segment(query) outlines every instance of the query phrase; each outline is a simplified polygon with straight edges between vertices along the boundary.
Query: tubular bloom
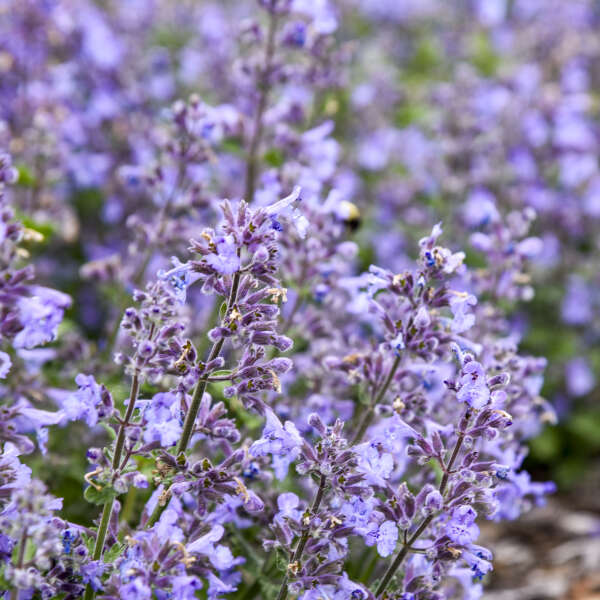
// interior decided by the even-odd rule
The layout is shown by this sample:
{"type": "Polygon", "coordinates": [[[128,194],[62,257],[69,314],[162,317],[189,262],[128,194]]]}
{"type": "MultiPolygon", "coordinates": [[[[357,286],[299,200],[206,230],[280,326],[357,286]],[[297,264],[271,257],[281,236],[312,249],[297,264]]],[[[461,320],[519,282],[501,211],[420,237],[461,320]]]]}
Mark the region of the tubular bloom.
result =
{"type": "MultiPolygon", "coordinates": [[[[0,23],[0,143],[12,152],[0,151],[0,599],[107,599],[424,600],[481,599],[494,554],[479,541],[481,521],[515,519],[554,491],[554,483],[533,481],[523,466],[529,439],[557,417],[541,394],[547,359],[520,352],[520,341],[535,316],[535,290],[558,270],[567,283],[555,311],[568,326],[590,328],[574,355],[560,365],[569,397],[583,397],[594,388],[594,356],[587,356],[598,306],[591,268],[579,268],[578,252],[595,252],[593,220],[598,218],[597,132],[588,110],[595,45],[572,40],[567,26],[536,19],[522,2],[474,2],[450,15],[441,2],[428,2],[449,20],[457,65],[452,81],[425,83],[410,70],[437,58],[418,38],[438,17],[408,1],[405,14],[376,2],[275,0],[191,3],[182,14],[176,2],[99,3],[90,0],[9,1],[0,23]],[[505,42],[512,35],[529,62],[514,71],[472,62],[470,39],[496,44],[483,59],[518,63],[505,42]],[[393,43],[395,19],[404,23],[406,46],[393,43]],[[562,47],[542,70],[539,48],[562,47]],[[392,83],[407,79],[417,86],[398,91],[392,83]],[[343,41],[359,25],[358,45],[343,41]],[[561,73],[560,92],[546,72],[561,73]],[[567,272],[557,268],[562,251],[567,272]]],[[[567,22],[593,33],[591,15],[555,0],[567,22]]]]}

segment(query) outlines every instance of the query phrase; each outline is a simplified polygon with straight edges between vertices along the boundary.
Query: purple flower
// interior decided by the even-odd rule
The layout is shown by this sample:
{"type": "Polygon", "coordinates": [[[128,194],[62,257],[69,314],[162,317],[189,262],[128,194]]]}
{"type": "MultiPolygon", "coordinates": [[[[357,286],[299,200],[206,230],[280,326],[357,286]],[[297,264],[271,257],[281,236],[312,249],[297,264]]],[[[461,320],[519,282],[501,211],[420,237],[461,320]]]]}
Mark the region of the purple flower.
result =
{"type": "Polygon", "coordinates": [[[249,451],[251,455],[256,457],[265,456],[271,453],[273,461],[273,468],[278,479],[284,479],[287,474],[289,465],[299,456],[302,439],[296,427],[291,421],[286,421],[283,426],[280,420],[271,410],[267,410],[266,415],[266,422],[262,437],[252,444],[249,451]]]}
{"type": "Polygon", "coordinates": [[[222,594],[227,594],[236,591],[236,586],[231,585],[219,578],[212,572],[208,574],[209,587],[208,594],[208,600],[216,600],[222,597],[222,594]]]}
{"type": "Polygon", "coordinates": [[[299,520],[302,513],[302,511],[298,508],[300,501],[297,495],[291,492],[286,492],[279,495],[277,502],[279,510],[275,517],[276,521],[283,521],[287,518],[297,521],[299,520]]]}
{"type": "Polygon", "coordinates": [[[225,236],[216,241],[217,254],[211,253],[206,256],[206,262],[218,272],[222,274],[233,274],[240,268],[240,260],[237,253],[238,249],[232,236],[225,236]]]}
{"type": "Polygon", "coordinates": [[[487,385],[483,367],[479,362],[471,361],[464,366],[460,380],[461,386],[457,394],[457,399],[461,402],[465,402],[473,408],[479,409],[485,406],[490,401],[490,391],[487,385]]]}
{"type": "Polygon", "coordinates": [[[588,362],[584,357],[577,357],[570,360],[566,366],[566,379],[567,389],[570,395],[576,397],[585,395],[593,390],[596,381],[592,371],[588,362]]]}
{"type": "Polygon", "coordinates": [[[489,27],[495,27],[501,24],[504,20],[506,16],[507,6],[507,0],[476,0],[475,6],[476,8],[477,17],[482,24],[489,27]]]}
{"type": "Polygon", "coordinates": [[[455,508],[450,519],[445,528],[445,533],[452,541],[462,546],[467,546],[479,536],[479,529],[475,523],[477,513],[470,505],[463,505],[455,508]]]}
{"type": "Polygon", "coordinates": [[[129,598],[133,600],[151,600],[152,596],[152,592],[150,587],[142,577],[136,577],[129,581],[119,588],[120,597],[125,598],[129,598]]]}
{"type": "Polygon", "coordinates": [[[398,536],[398,526],[392,521],[387,520],[380,525],[375,523],[370,527],[366,539],[367,546],[376,543],[378,554],[382,557],[387,557],[393,553],[397,544],[398,536]]]}
{"type": "Polygon", "coordinates": [[[37,436],[38,446],[44,455],[46,452],[46,444],[48,437],[46,426],[59,424],[64,418],[64,411],[53,412],[34,408],[30,406],[26,405],[24,401],[19,401],[15,407],[18,407],[17,415],[13,422],[18,432],[22,433],[35,432],[37,436]]]}
{"type": "Polygon", "coordinates": [[[300,198],[301,187],[296,186],[291,194],[266,208],[266,212],[271,217],[274,229],[281,230],[282,228],[277,218],[284,217],[291,220],[298,234],[301,238],[305,238],[309,225],[308,220],[297,208],[293,208],[293,204],[300,198]]]}
{"type": "Polygon", "coordinates": [[[0,351],[0,379],[4,379],[7,375],[10,370],[12,363],[10,356],[5,352],[0,351]]]}
{"type": "Polygon", "coordinates": [[[529,508],[533,505],[543,505],[545,502],[545,496],[556,492],[556,485],[552,482],[531,482],[531,476],[525,470],[517,473],[511,470],[507,475],[505,482],[494,490],[494,495],[498,502],[499,506],[498,511],[493,515],[495,520],[514,520],[525,510],[529,508]]]}
{"type": "Polygon", "coordinates": [[[178,406],[176,396],[169,392],[156,394],[149,402],[146,406],[143,414],[145,422],[144,433],[144,442],[149,443],[155,441],[159,441],[163,447],[173,446],[180,438],[182,427],[178,417],[178,406]]]}
{"type": "Polygon", "coordinates": [[[373,499],[365,500],[357,495],[349,501],[343,503],[340,509],[340,514],[344,516],[344,524],[355,527],[358,530],[366,528],[371,518],[373,511],[373,499]]]}
{"type": "Polygon", "coordinates": [[[400,356],[401,352],[405,347],[404,337],[402,332],[399,332],[390,342],[390,346],[391,344],[395,356],[400,356]]]}
{"type": "Polygon", "coordinates": [[[79,389],[62,400],[62,408],[67,418],[72,421],[77,420],[84,420],[89,427],[95,426],[99,421],[98,407],[103,401],[103,387],[96,382],[93,375],[85,375],[80,373],[76,376],[75,381],[79,387],[79,389]]]}
{"type": "Polygon", "coordinates": [[[593,309],[591,303],[591,296],[589,288],[584,279],[578,275],[574,275],[569,278],[566,294],[562,304],[562,318],[565,323],[572,325],[583,325],[589,322],[593,316],[593,309]]]}
{"type": "Polygon", "coordinates": [[[423,329],[429,326],[431,322],[431,319],[428,311],[426,307],[421,306],[415,315],[414,322],[415,327],[419,329],[423,329]]]}
{"type": "Polygon", "coordinates": [[[214,525],[209,532],[187,545],[187,551],[192,554],[198,554],[206,556],[214,567],[219,570],[226,570],[230,568],[234,565],[234,558],[230,550],[226,546],[220,545],[214,545],[223,537],[224,529],[221,525],[214,525]]]}
{"type": "Polygon", "coordinates": [[[102,560],[88,562],[81,567],[82,581],[87,584],[90,584],[95,591],[101,589],[101,582],[100,578],[105,570],[106,566],[102,560]]]}
{"type": "Polygon", "coordinates": [[[309,16],[312,20],[312,27],[320,34],[332,34],[337,28],[337,20],[330,4],[328,0],[292,0],[292,10],[299,13],[309,16]]]}
{"type": "Polygon", "coordinates": [[[379,449],[378,445],[374,443],[365,443],[356,447],[356,452],[359,459],[359,469],[363,471],[367,477],[367,481],[376,485],[384,485],[386,480],[389,478],[394,468],[394,460],[392,455],[379,449]]]}
{"type": "Polygon", "coordinates": [[[184,535],[181,529],[177,524],[179,517],[177,511],[171,508],[167,508],[162,514],[158,523],[154,526],[153,531],[161,542],[162,544],[166,541],[175,542],[181,542],[184,536],[184,535]]]}
{"type": "Polygon", "coordinates": [[[471,228],[483,227],[496,222],[500,219],[500,215],[496,206],[496,200],[493,194],[484,188],[472,191],[463,207],[463,218],[467,226],[471,228]]]}
{"type": "Polygon", "coordinates": [[[463,550],[462,554],[462,558],[466,561],[470,568],[476,581],[480,580],[481,578],[493,568],[491,563],[492,555],[490,551],[483,547],[473,544],[471,544],[468,549],[463,550]]]}
{"type": "Polygon", "coordinates": [[[188,287],[201,276],[191,270],[191,263],[182,263],[178,258],[173,256],[171,260],[173,268],[167,271],[161,270],[157,274],[158,279],[165,280],[170,284],[172,292],[180,303],[185,304],[188,287]]]}
{"type": "Polygon", "coordinates": [[[4,445],[3,451],[0,455],[0,498],[6,497],[10,497],[12,491],[24,488],[31,481],[31,469],[19,461],[19,450],[12,444],[8,443],[4,445]]]}
{"type": "Polygon", "coordinates": [[[194,600],[196,597],[196,591],[202,588],[202,583],[197,577],[193,576],[181,575],[183,576],[177,576],[172,579],[172,598],[179,600],[194,600]]]}
{"type": "Polygon", "coordinates": [[[13,342],[14,348],[31,348],[51,341],[55,339],[58,326],[62,320],[64,314],[64,310],[70,306],[71,301],[68,295],[49,288],[37,286],[31,288],[33,295],[19,300],[20,319],[23,328],[15,337],[13,342]]]}
{"type": "Polygon", "coordinates": [[[454,317],[452,323],[452,330],[458,333],[462,333],[470,329],[475,324],[475,317],[471,310],[477,303],[476,297],[465,292],[457,292],[450,297],[450,307],[454,317]]]}

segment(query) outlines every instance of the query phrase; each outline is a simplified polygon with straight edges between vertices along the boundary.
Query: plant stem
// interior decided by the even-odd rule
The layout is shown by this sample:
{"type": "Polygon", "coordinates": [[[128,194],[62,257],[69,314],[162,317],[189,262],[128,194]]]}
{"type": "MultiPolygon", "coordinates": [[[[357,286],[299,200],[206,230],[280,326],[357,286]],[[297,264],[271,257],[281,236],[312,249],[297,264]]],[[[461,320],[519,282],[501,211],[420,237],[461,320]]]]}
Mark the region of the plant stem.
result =
{"type": "MultiPolygon", "coordinates": [[[[194,390],[190,407],[187,413],[182,434],[177,447],[177,454],[185,452],[191,438],[197,415],[203,395],[206,389],[209,376],[205,374],[198,382],[194,390]]],[[[225,315],[226,317],[232,309],[236,300],[241,276],[239,270],[233,277],[232,285],[225,315]]],[[[207,360],[208,363],[218,357],[226,338],[222,338],[213,344],[211,351],[207,360]]]]}
{"type": "MultiPolygon", "coordinates": [[[[98,530],[94,550],[92,557],[94,561],[101,559],[104,547],[104,543],[111,515],[114,502],[114,498],[112,498],[104,504],[101,520],[98,530]]],[[[83,600],[91,600],[94,598],[95,592],[90,583],[86,587],[86,588],[83,600]]]]}
{"type": "MultiPolygon", "coordinates": [[[[191,404],[187,412],[181,437],[178,444],[176,451],[178,455],[186,451],[193,433],[194,427],[201,401],[207,387],[209,376],[205,374],[197,383],[192,396],[191,404]]],[[[236,302],[240,282],[241,274],[238,270],[234,275],[226,309],[225,316],[229,314],[236,302]]],[[[162,504],[158,501],[144,528],[150,528],[156,523],[169,502],[162,504]]],[[[213,344],[207,362],[213,360],[219,356],[225,340],[226,339],[222,338],[213,344]]]]}
{"type": "MultiPolygon", "coordinates": [[[[302,534],[298,544],[293,554],[290,564],[299,563],[302,557],[303,552],[309,537],[309,533],[310,529],[307,527],[302,534]]],[[[326,480],[325,475],[321,474],[319,486],[310,511],[312,516],[318,511],[324,495],[326,480]]],[[[288,592],[288,583],[289,579],[287,574],[286,574],[281,585],[277,598],[277,600],[286,600],[288,592]]]]}
{"type": "Polygon", "coordinates": [[[397,355],[388,375],[381,389],[374,400],[371,403],[367,411],[364,415],[357,431],[352,441],[352,445],[359,443],[373,420],[375,407],[382,401],[386,393],[401,362],[401,356],[397,355]]]}
{"type": "MultiPolygon", "coordinates": [[[[266,108],[268,96],[268,79],[272,67],[271,63],[273,58],[276,26],[276,17],[273,11],[270,16],[267,45],[265,51],[265,63],[258,106],[255,116],[254,129],[246,163],[245,186],[245,201],[251,203],[254,198],[257,158],[257,154],[262,136],[263,128],[263,116],[266,108]]],[[[207,387],[208,375],[200,379],[194,391],[190,408],[187,413],[183,431],[177,449],[178,454],[186,450],[193,432],[193,428],[202,397],[207,387]]],[[[230,312],[236,299],[241,275],[238,270],[234,276],[226,311],[226,315],[230,312]]],[[[208,360],[212,360],[219,356],[225,339],[221,338],[212,347],[208,360]]]]}
{"type": "MultiPolygon", "coordinates": [[[[117,436],[112,463],[113,477],[120,467],[120,462],[125,440],[126,431],[133,413],[139,390],[139,379],[137,371],[133,377],[130,392],[129,400],[124,419],[121,423],[117,436]]],[[[100,524],[97,532],[93,555],[93,560],[100,560],[102,557],[106,536],[114,502],[114,498],[110,498],[104,505],[100,524]]],[[[85,591],[84,600],[91,600],[94,596],[94,591],[90,584],[88,584],[85,591]]]]}
{"type": "Polygon", "coordinates": [[[267,106],[269,91],[269,78],[271,74],[272,66],[272,62],[275,50],[275,38],[277,19],[275,11],[273,9],[270,14],[264,60],[264,69],[259,82],[260,92],[257,109],[255,114],[253,134],[251,139],[246,166],[245,185],[245,198],[246,202],[251,203],[254,199],[256,175],[258,159],[258,152],[262,138],[263,132],[263,116],[267,106]]]}
{"type": "MultiPolygon", "coordinates": [[[[162,204],[156,223],[158,224],[153,238],[145,249],[144,256],[131,281],[135,287],[141,286],[144,282],[144,278],[147,268],[158,245],[158,241],[165,230],[168,223],[166,218],[169,211],[176,196],[184,182],[185,174],[185,169],[183,159],[187,153],[185,149],[184,156],[179,161],[176,181],[168,197],[164,198],[162,204]]],[[[107,343],[103,353],[106,356],[110,356],[115,348],[120,328],[121,320],[119,319],[115,323],[107,339],[107,343]]],[[[187,186],[184,186],[180,193],[184,192],[187,186]]]]}
{"type": "Polygon", "coordinates": [[[130,391],[130,395],[125,417],[119,428],[112,463],[112,467],[114,471],[118,470],[120,466],[120,461],[125,439],[126,429],[129,425],[135,406],[139,389],[139,379],[137,371],[133,377],[130,391]]]}
{"type": "MultiPolygon", "coordinates": [[[[417,529],[404,545],[384,575],[375,593],[376,599],[383,593],[413,545],[427,528],[435,516],[432,514],[425,518],[417,529]]],[[[443,495],[447,486],[451,470],[460,450],[465,436],[465,432],[460,432],[456,442],[450,459],[445,469],[439,488],[439,492],[443,495]]]]}
{"type": "MultiPolygon", "coordinates": [[[[24,558],[27,541],[28,533],[27,527],[25,527],[22,532],[19,543],[19,547],[16,565],[15,565],[17,569],[21,569],[23,565],[24,558]]],[[[11,592],[11,600],[17,600],[19,595],[19,589],[15,587],[11,592]]]]}

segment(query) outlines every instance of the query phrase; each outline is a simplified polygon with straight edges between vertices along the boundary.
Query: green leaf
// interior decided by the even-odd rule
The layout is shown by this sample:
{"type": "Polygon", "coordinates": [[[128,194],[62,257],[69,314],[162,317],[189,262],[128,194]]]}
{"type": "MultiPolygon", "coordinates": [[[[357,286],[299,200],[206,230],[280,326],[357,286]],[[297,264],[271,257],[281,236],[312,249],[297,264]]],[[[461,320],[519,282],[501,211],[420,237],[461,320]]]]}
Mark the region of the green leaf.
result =
{"type": "Polygon", "coordinates": [[[273,167],[280,167],[283,163],[285,158],[282,152],[277,148],[272,148],[265,152],[263,156],[263,160],[269,165],[273,167]]]}
{"type": "Polygon", "coordinates": [[[418,104],[414,104],[406,103],[397,110],[395,117],[395,122],[397,126],[403,128],[415,123],[421,124],[426,121],[428,114],[427,108],[425,106],[418,104]]]}
{"type": "Polygon", "coordinates": [[[107,433],[108,434],[111,441],[113,441],[116,439],[117,435],[113,427],[112,427],[108,424],[104,422],[99,423],[107,433]]]}
{"type": "Polygon", "coordinates": [[[419,41],[416,46],[412,57],[408,64],[408,68],[410,72],[417,74],[421,77],[433,74],[436,69],[442,64],[442,54],[439,45],[436,40],[430,37],[423,36],[419,41]]]}
{"type": "Polygon", "coordinates": [[[496,72],[500,62],[500,57],[494,51],[491,43],[487,35],[480,33],[475,35],[471,41],[471,48],[472,54],[471,61],[476,68],[485,76],[493,76],[496,72]]]}
{"type": "Polygon", "coordinates": [[[92,554],[94,549],[95,543],[95,538],[94,538],[83,533],[82,535],[82,539],[83,541],[85,546],[90,554],[92,554]]]}
{"type": "Polygon", "coordinates": [[[600,431],[600,413],[588,410],[572,415],[567,425],[568,429],[580,443],[585,445],[594,449],[600,448],[600,439],[597,432],[600,431]]]}
{"type": "Polygon", "coordinates": [[[15,214],[17,218],[24,226],[41,234],[45,238],[40,242],[36,242],[36,246],[48,239],[54,234],[58,226],[57,224],[49,221],[39,221],[34,219],[29,215],[23,213],[17,210],[15,214]]]}
{"type": "Polygon", "coordinates": [[[554,427],[555,428],[547,428],[539,435],[531,440],[530,440],[529,444],[531,451],[531,456],[537,460],[549,463],[557,458],[562,451],[562,444],[561,435],[558,429],[554,427]]]}
{"type": "Polygon", "coordinates": [[[243,144],[241,139],[235,138],[229,138],[221,142],[221,147],[223,151],[236,155],[243,155],[243,144]]]}
{"type": "Polygon", "coordinates": [[[24,562],[27,563],[33,559],[35,555],[37,548],[35,544],[32,540],[28,538],[26,542],[26,546],[24,556],[24,562]]]}
{"type": "Polygon", "coordinates": [[[103,505],[107,502],[115,498],[119,495],[117,491],[111,486],[107,485],[98,490],[94,486],[90,485],[85,489],[84,494],[84,498],[89,502],[93,504],[99,505],[103,505]]]}
{"type": "Polygon", "coordinates": [[[72,198],[73,203],[77,211],[78,215],[81,219],[87,219],[91,222],[99,217],[104,201],[104,195],[101,189],[93,187],[79,189],[72,198]]]}
{"type": "Polygon", "coordinates": [[[17,185],[24,187],[32,187],[36,184],[36,179],[32,172],[26,165],[21,164],[16,166],[18,173],[17,185]]]}
{"type": "Polygon", "coordinates": [[[111,563],[115,561],[122,553],[124,547],[122,543],[117,542],[111,546],[104,554],[103,561],[106,563],[111,563]]]}
{"type": "Polygon", "coordinates": [[[6,566],[7,563],[4,563],[0,568],[0,589],[4,590],[8,590],[11,589],[11,582],[5,577],[4,573],[6,566]]]}
{"type": "Polygon", "coordinates": [[[285,573],[287,572],[288,564],[288,558],[285,552],[281,548],[277,548],[276,551],[275,565],[278,571],[285,573]]]}
{"type": "Polygon", "coordinates": [[[436,480],[440,483],[443,476],[443,471],[441,466],[437,460],[432,458],[433,459],[429,460],[427,464],[431,467],[434,472],[436,476],[436,480]]]}

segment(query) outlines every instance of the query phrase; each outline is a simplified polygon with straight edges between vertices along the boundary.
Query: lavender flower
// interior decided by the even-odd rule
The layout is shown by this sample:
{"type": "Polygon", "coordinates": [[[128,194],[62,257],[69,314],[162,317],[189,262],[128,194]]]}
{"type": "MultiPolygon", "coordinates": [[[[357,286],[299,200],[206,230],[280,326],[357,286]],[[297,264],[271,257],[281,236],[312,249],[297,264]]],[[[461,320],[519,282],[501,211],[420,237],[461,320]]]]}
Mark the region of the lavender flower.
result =
{"type": "Polygon", "coordinates": [[[290,421],[286,421],[283,425],[273,412],[268,411],[266,417],[266,424],[261,438],[253,443],[249,450],[252,455],[256,457],[271,455],[273,462],[273,467],[277,477],[281,479],[285,478],[290,464],[299,457],[302,439],[294,424],[290,421]]]}

